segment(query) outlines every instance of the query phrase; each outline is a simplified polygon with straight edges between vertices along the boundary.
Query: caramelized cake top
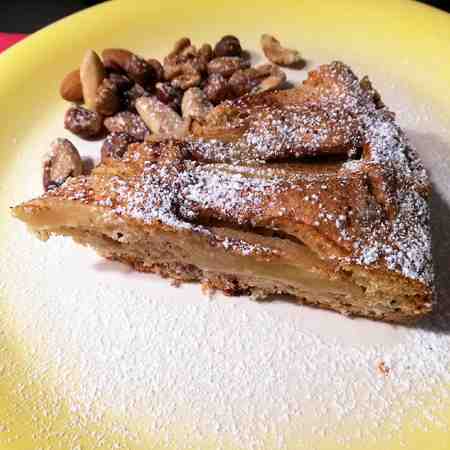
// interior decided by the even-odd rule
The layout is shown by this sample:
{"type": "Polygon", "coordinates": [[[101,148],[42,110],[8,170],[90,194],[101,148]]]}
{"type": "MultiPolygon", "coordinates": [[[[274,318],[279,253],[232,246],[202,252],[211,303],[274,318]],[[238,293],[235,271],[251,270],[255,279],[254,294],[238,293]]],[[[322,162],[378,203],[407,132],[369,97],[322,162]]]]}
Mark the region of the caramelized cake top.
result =
{"type": "MultiPolygon", "coordinates": [[[[360,81],[346,65],[336,62],[313,71],[301,86],[286,91],[270,92],[222,103],[211,112],[204,123],[193,123],[191,136],[184,140],[132,144],[122,160],[111,160],[99,166],[91,176],[70,179],[62,187],[49,191],[46,196],[63,198],[102,206],[111,214],[132,219],[148,226],[157,225],[209,234],[208,227],[211,222],[247,228],[260,227],[294,236],[327,257],[399,273],[431,288],[433,275],[432,269],[428,199],[430,187],[426,172],[408,140],[367,80],[360,81]]],[[[246,243],[222,241],[221,245],[238,248],[246,243]]],[[[250,253],[259,249],[244,249],[250,253]]]]}

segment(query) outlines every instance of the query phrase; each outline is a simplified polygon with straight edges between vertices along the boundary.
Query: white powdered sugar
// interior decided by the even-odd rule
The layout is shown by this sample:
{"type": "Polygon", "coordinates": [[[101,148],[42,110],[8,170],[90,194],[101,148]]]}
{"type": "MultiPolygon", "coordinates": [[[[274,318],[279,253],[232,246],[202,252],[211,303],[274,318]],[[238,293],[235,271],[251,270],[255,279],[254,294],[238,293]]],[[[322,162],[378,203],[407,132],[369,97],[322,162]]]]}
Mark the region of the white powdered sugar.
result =
{"type": "MultiPolygon", "coordinates": [[[[245,298],[205,297],[196,285],[171,286],[168,282],[151,275],[132,272],[120,264],[106,262],[68,240],[59,237],[42,244],[10,218],[0,224],[3,236],[9,237],[0,246],[1,334],[22,348],[13,364],[7,358],[7,348],[1,343],[0,377],[12,378],[21,364],[26,375],[11,393],[23,409],[29,410],[34,426],[44,414],[51,425],[38,429],[30,439],[30,446],[53,432],[70,450],[87,450],[84,439],[87,434],[99,447],[119,449],[165,447],[183,449],[318,449],[348,446],[386,448],[413,445],[408,429],[425,433],[439,429],[449,435],[450,381],[450,288],[448,274],[450,231],[448,161],[439,160],[448,145],[433,138],[417,136],[412,140],[422,152],[436,186],[431,204],[438,305],[430,317],[408,328],[346,317],[282,301],[256,303],[245,298]],[[30,402],[31,388],[50,401],[30,402]],[[61,411],[67,411],[69,419],[61,425],[61,411]]],[[[129,203],[136,218],[154,220],[156,214],[177,220],[164,198],[156,198],[153,205],[137,197],[129,203]]],[[[448,140],[448,133],[423,113],[418,118],[409,103],[398,116],[416,130],[433,129],[448,140]]],[[[11,187],[15,179],[33,172],[32,158],[20,158],[2,182],[11,187]]],[[[1,207],[5,208],[30,195],[22,185],[14,192],[2,192],[1,207]]],[[[408,230],[397,229],[404,240],[405,260],[413,261],[424,252],[408,244],[408,230]]],[[[0,445],[22,438],[10,432],[8,417],[1,417],[0,445]]],[[[383,252],[389,265],[389,250],[366,246],[361,253],[369,265],[383,252]]],[[[341,228],[347,217],[325,214],[321,217],[341,228]]],[[[239,187],[244,178],[237,167],[229,182],[239,187]]],[[[192,203],[205,200],[194,188],[188,192],[192,203]]],[[[220,186],[219,176],[214,174],[199,181],[220,186]]],[[[360,171],[359,161],[345,162],[347,171],[360,171]]],[[[233,199],[217,196],[214,201],[231,208],[233,199]]],[[[411,276],[417,277],[417,269],[402,261],[402,270],[411,270],[411,276]]],[[[117,195],[129,195],[127,188],[116,185],[117,195]]],[[[240,245],[225,237],[221,245],[228,247],[240,245]]],[[[270,191],[276,182],[273,177],[263,188],[270,191]]],[[[31,140],[22,146],[31,155],[31,140]]],[[[398,264],[398,251],[392,261],[393,268],[398,264]]],[[[402,198],[401,203],[407,209],[409,198],[402,198]]],[[[312,196],[305,201],[321,202],[312,196]]]]}
{"type": "MultiPolygon", "coordinates": [[[[450,328],[444,312],[411,328],[350,319],[335,314],[286,303],[258,303],[242,299],[229,299],[219,296],[207,301],[196,286],[171,287],[164,281],[149,275],[129,273],[118,264],[105,262],[59,237],[44,245],[27,239],[30,251],[20,254],[22,263],[15,277],[3,267],[1,275],[7,275],[5,290],[16,311],[17,333],[36,348],[28,369],[31,383],[47,378],[46,390],[51,387],[56,403],[67,400],[72,415],[88,423],[108,424],[107,433],[117,431],[125,419],[140,426],[117,434],[117,448],[121,448],[121,436],[139,443],[147,433],[157,442],[175,444],[178,449],[190,449],[195,441],[201,449],[208,441],[215,448],[234,448],[257,449],[275,437],[271,449],[295,448],[294,443],[310,448],[326,436],[335,435],[341,445],[360,440],[364,442],[385,442],[402,435],[403,421],[408,414],[415,413],[413,426],[422,429],[448,426],[441,410],[449,401],[450,328]],[[25,293],[13,280],[22,278],[26,272],[29,276],[25,293]],[[41,256],[38,271],[34,268],[37,251],[41,256]],[[70,273],[83,279],[82,285],[70,273]],[[61,281],[56,285],[51,283],[52,278],[61,281]],[[435,400],[429,403],[431,392],[435,400]]],[[[7,249],[10,258],[18,258],[15,242],[24,239],[22,230],[16,230],[7,249]]]]}

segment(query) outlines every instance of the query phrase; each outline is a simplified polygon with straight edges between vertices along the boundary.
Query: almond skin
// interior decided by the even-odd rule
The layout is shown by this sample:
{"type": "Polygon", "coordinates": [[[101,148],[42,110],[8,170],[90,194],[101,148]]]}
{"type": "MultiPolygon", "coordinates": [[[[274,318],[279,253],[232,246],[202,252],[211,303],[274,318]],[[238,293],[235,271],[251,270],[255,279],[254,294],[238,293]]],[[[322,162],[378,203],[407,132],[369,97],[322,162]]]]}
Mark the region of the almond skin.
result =
{"type": "Polygon", "coordinates": [[[80,67],[80,76],[85,106],[92,111],[96,111],[96,104],[97,90],[105,77],[105,71],[104,66],[99,56],[93,50],[87,50],[80,67]]]}
{"type": "Polygon", "coordinates": [[[124,49],[116,48],[109,48],[103,50],[101,55],[104,63],[105,67],[115,70],[125,70],[125,68],[129,63],[132,57],[132,52],[124,49]]]}
{"type": "Polygon", "coordinates": [[[62,98],[68,101],[77,103],[83,101],[83,95],[79,68],[68,73],[63,79],[60,86],[60,94],[62,98]]]}
{"type": "Polygon", "coordinates": [[[180,115],[178,114],[171,108],[154,97],[142,97],[136,100],[136,108],[140,116],[153,134],[160,135],[179,136],[185,132],[184,122],[180,115]]]}
{"type": "Polygon", "coordinates": [[[59,138],[51,143],[51,151],[44,157],[43,170],[43,186],[45,191],[61,185],[68,177],[81,175],[83,168],[83,164],[78,151],[68,139],[59,138]]]}
{"type": "Polygon", "coordinates": [[[111,69],[117,71],[125,71],[128,77],[145,87],[150,82],[158,81],[158,72],[154,67],[141,57],[125,49],[105,49],[102,53],[104,64],[111,69]]]}

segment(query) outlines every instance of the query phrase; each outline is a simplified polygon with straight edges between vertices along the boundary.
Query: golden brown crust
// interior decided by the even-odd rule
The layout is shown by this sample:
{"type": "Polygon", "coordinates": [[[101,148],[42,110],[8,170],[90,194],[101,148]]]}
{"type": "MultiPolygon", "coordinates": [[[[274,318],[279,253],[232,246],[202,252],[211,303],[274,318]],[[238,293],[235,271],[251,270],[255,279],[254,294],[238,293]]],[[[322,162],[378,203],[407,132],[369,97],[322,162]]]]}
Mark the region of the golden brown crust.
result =
{"type": "MultiPolygon", "coordinates": [[[[242,233],[240,238],[217,238],[212,229],[217,226],[245,233],[274,236],[278,239],[290,240],[297,246],[305,245],[326,264],[329,277],[349,277],[356,286],[360,284],[365,287],[360,306],[353,297],[350,307],[344,298],[323,297],[316,300],[295,287],[294,294],[308,303],[319,303],[336,310],[394,321],[408,320],[431,310],[432,278],[428,201],[429,183],[424,170],[401,130],[396,126],[392,114],[375,101],[373,92],[362,86],[350,69],[341,63],[332,63],[310,73],[303,85],[286,91],[270,92],[222,104],[212,111],[205,122],[193,124],[194,135],[182,141],[147,142],[131,145],[122,160],[109,159],[95,169],[91,176],[74,178],[40,198],[16,207],[12,212],[40,232],[55,232],[45,211],[58,211],[58,202],[79,205],[89,211],[90,217],[101,217],[98,227],[108,223],[123,224],[151,240],[163,231],[173,233],[173,239],[194,239],[195,235],[208,236],[207,243],[213,253],[217,248],[251,258],[256,257],[269,261],[276,257],[269,241],[265,247],[250,245],[242,233]],[[384,295],[389,302],[399,298],[400,307],[385,305],[384,313],[372,314],[369,308],[383,302],[384,295]]],[[[142,265],[129,248],[125,254],[109,254],[142,269],[175,275],[171,265],[150,258],[142,265]]],[[[278,292],[277,284],[260,282],[251,289],[245,277],[238,280],[236,291],[278,292]]],[[[227,274],[199,275],[205,269],[186,262],[198,279],[209,279],[208,284],[220,287],[227,274]]],[[[89,233],[95,233],[89,222],[81,227],[86,235],[80,242],[90,244],[89,233]]],[[[178,270],[181,280],[189,271],[178,270]]],[[[286,284],[284,293],[290,293],[291,286],[286,284]]],[[[231,292],[228,282],[222,289],[231,292]]]]}

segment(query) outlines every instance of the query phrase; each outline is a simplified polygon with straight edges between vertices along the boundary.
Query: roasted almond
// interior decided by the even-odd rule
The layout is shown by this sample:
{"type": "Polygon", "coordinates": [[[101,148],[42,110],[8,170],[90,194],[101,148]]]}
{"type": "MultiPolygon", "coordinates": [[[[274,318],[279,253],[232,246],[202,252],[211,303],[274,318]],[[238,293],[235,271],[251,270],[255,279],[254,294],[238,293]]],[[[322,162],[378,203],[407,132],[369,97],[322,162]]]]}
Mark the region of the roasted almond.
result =
{"type": "Polygon", "coordinates": [[[149,136],[150,132],[143,120],[138,114],[128,111],[121,111],[113,116],[105,119],[104,124],[107,130],[111,132],[121,133],[125,133],[131,136],[134,141],[144,141],[149,136]]]}
{"type": "Polygon", "coordinates": [[[68,101],[73,102],[83,102],[83,95],[79,68],[68,73],[63,79],[60,86],[60,94],[62,98],[68,101]]]}
{"type": "Polygon", "coordinates": [[[45,191],[61,185],[68,177],[81,175],[83,168],[83,164],[78,151],[72,143],[67,139],[59,138],[52,142],[50,152],[45,155],[43,163],[43,186],[45,191]]]}
{"type": "Polygon", "coordinates": [[[106,49],[101,53],[106,66],[116,70],[119,68],[127,73],[128,77],[140,84],[144,86],[151,81],[155,81],[158,75],[155,71],[154,67],[142,58],[135,54],[125,49],[106,49]]]}
{"type": "Polygon", "coordinates": [[[95,110],[101,114],[105,116],[110,116],[118,112],[121,106],[121,102],[118,93],[117,85],[112,82],[109,78],[105,78],[100,85],[97,90],[95,105],[95,110]]]}
{"type": "Polygon", "coordinates": [[[157,99],[156,97],[142,97],[136,100],[136,108],[140,116],[152,132],[158,135],[179,136],[185,131],[184,123],[181,117],[171,108],[157,99]]]}
{"type": "Polygon", "coordinates": [[[64,119],[64,124],[65,128],[82,138],[87,139],[95,138],[99,136],[102,130],[103,123],[103,119],[101,115],[95,111],[89,110],[79,105],[75,105],[67,110],[64,119]]]}
{"type": "Polygon", "coordinates": [[[103,50],[101,55],[102,55],[103,62],[106,67],[113,70],[125,70],[124,68],[128,63],[132,56],[132,52],[124,49],[116,48],[109,48],[103,50]]]}
{"type": "Polygon", "coordinates": [[[87,50],[80,67],[80,76],[84,101],[87,108],[91,110],[95,111],[96,104],[97,90],[105,77],[105,70],[102,62],[99,56],[93,50],[87,50]]]}

